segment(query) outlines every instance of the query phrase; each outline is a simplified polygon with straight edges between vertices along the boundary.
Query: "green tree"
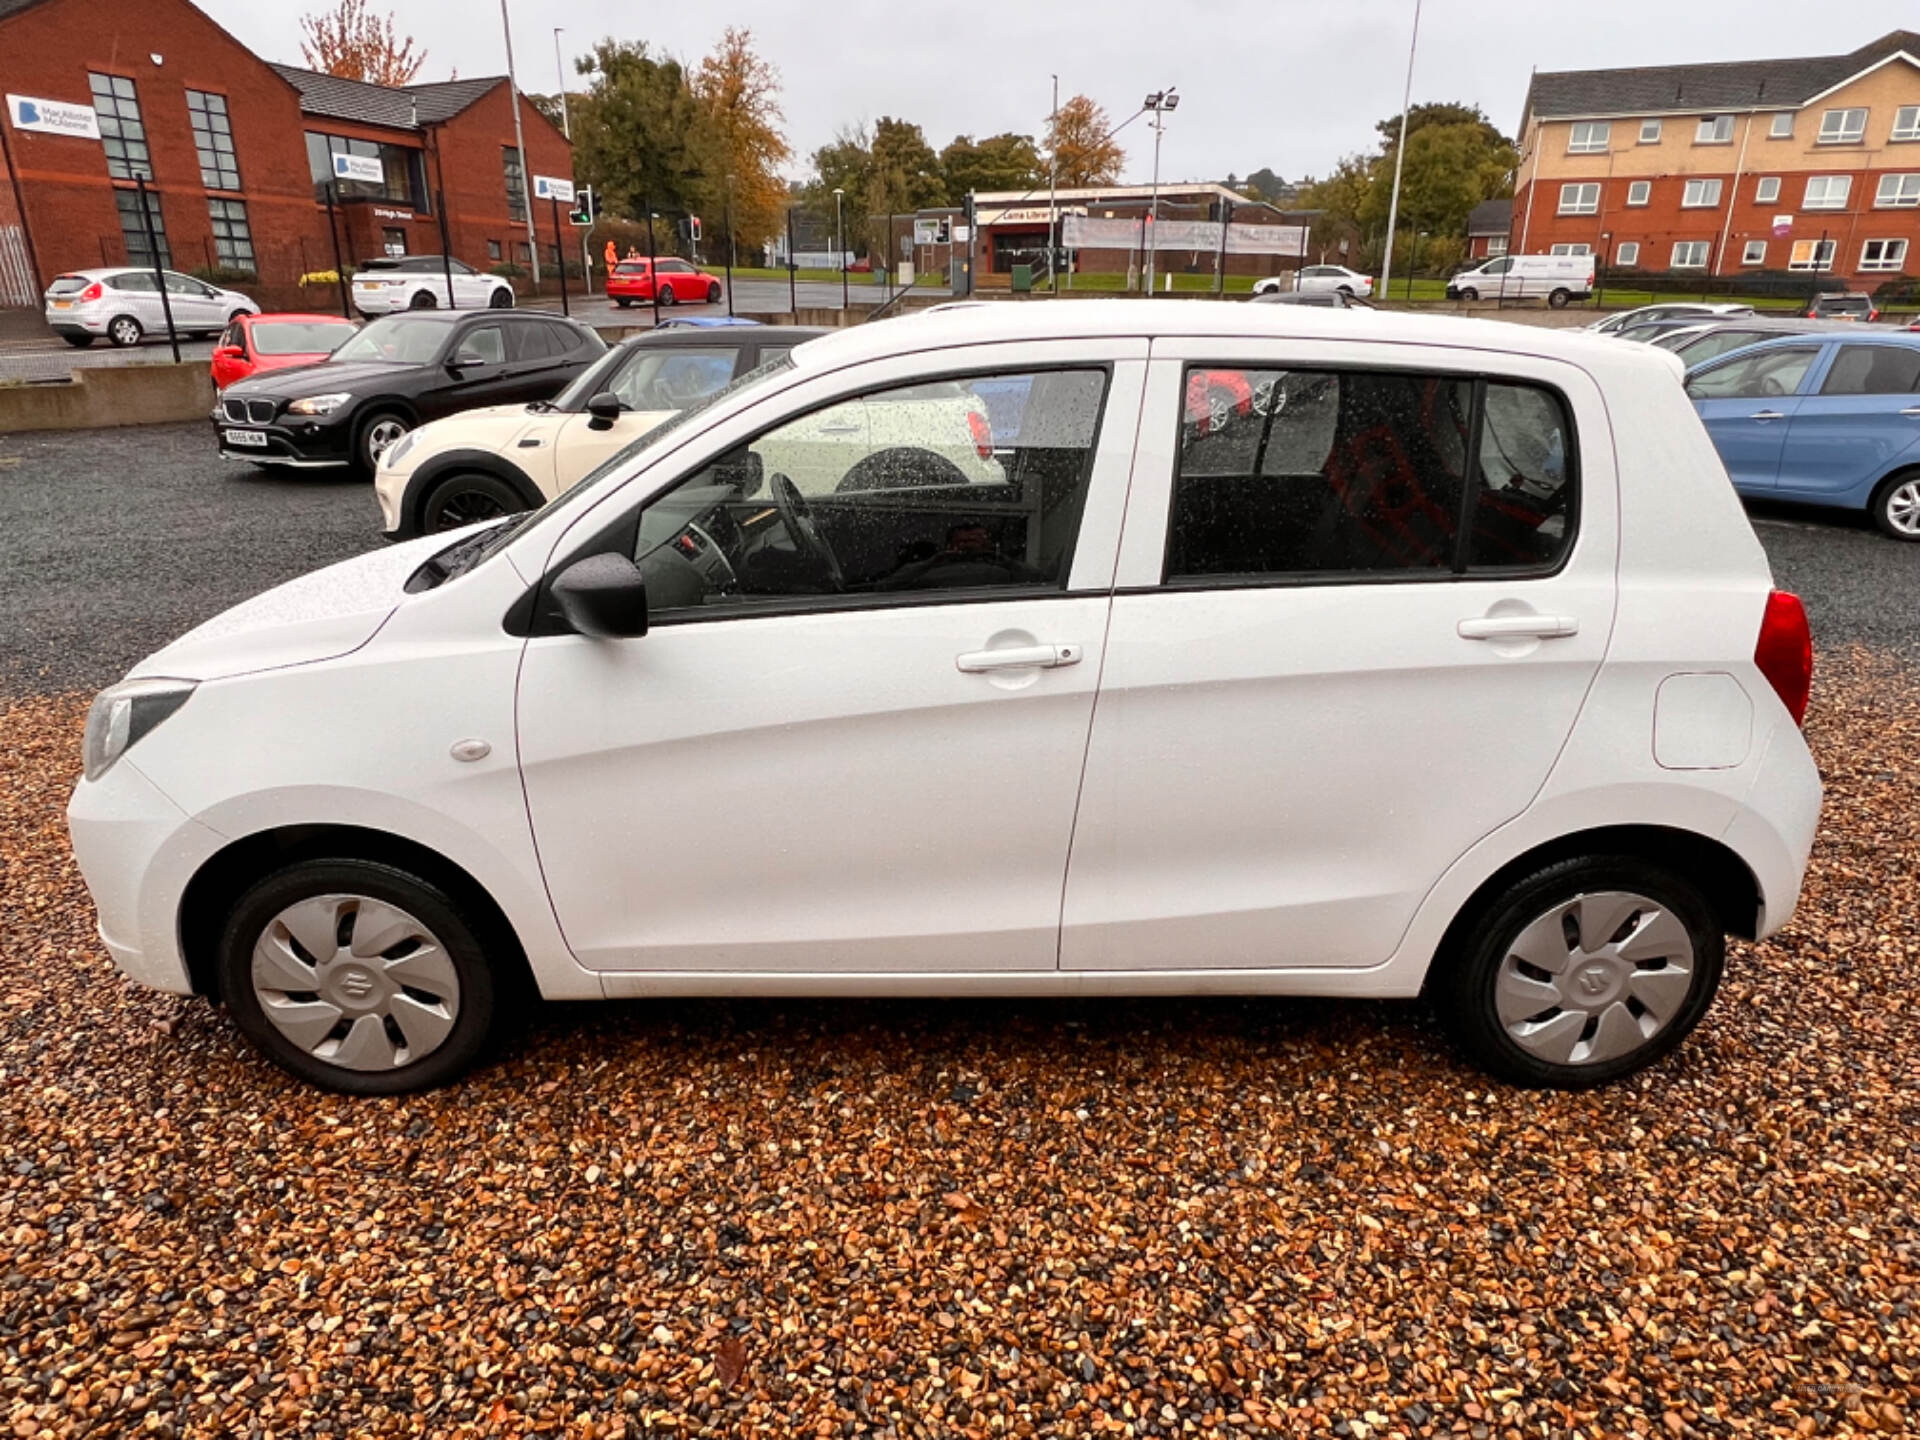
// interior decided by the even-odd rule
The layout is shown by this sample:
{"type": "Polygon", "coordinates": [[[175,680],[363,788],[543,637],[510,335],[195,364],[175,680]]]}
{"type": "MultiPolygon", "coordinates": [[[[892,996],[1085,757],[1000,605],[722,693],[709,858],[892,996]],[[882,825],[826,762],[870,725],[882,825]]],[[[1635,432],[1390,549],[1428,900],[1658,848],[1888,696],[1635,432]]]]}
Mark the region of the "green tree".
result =
{"type": "Polygon", "coordinates": [[[831,223],[835,213],[834,189],[842,189],[845,224],[850,243],[858,249],[873,217],[911,213],[921,208],[947,204],[947,193],[938,158],[918,125],[884,115],[869,129],[864,124],[843,128],[832,143],[817,150],[813,157],[813,177],[805,189],[806,208],[821,222],[831,223]]]}
{"type": "MultiPolygon", "coordinates": [[[[1485,127],[1490,139],[1497,141],[1504,139],[1479,107],[1452,102],[1432,102],[1412,106],[1407,113],[1409,138],[1422,128],[1432,125],[1476,124],[1485,127]]],[[[1376,126],[1383,152],[1390,154],[1399,139],[1400,114],[1396,113],[1378,122],[1376,126]]]]}
{"type": "Polygon", "coordinates": [[[1046,183],[1047,169],[1032,137],[1008,132],[975,141],[969,136],[959,135],[939,153],[939,167],[950,203],[958,203],[968,192],[1026,190],[1046,183]]]}
{"type": "Polygon", "coordinates": [[[592,77],[585,96],[569,96],[574,118],[576,179],[595,187],[608,211],[643,219],[647,201],[664,216],[696,211],[723,177],[715,172],[716,147],[708,115],[692,92],[680,61],[656,57],[645,43],[607,40],[596,45],[591,55],[577,62],[581,73],[592,77]]]}
{"type": "Polygon", "coordinates": [[[1373,185],[1375,161],[1363,156],[1349,155],[1340,160],[1331,174],[1323,180],[1304,182],[1297,202],[1302,209],[1321,211],[1329,220],[1357,226],[1367,205],[1373,185]]]}
{"type": "MultiPolygon", "coordinates": [[[[1470,211],[1483,200],[1510,192],[1511,174],[1518,157],[1511,144],[1482,122],[1428,124],[1409,132],[1399,208],[1399,225],[1437,235],[1463,234],[1470,211]]],[[[1374,163],[1374,180],[1358,217],[1369,229],[1385,229],[1393,184],[1393,154],[1390,150],[1374,163]]]]}
{"type": "Polygon", "coordinates": [[[1254,198],[1271,202],[1280,199],[1287,183],[1269,167],[1263,167],[1248,175],[1242,183],[1242,189],[1254,198]]]}

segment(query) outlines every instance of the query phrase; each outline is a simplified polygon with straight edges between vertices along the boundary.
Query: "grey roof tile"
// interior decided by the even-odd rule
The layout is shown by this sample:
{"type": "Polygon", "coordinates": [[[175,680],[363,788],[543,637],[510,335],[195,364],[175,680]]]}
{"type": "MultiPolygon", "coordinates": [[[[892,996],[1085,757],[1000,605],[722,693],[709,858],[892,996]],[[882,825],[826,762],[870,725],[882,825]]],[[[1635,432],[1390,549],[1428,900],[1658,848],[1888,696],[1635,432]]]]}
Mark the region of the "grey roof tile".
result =
{"type": "Polygon", "coordinates": [[[450,118],[505,81],[499,76],[392,87],[358,81],[282,64],[273,64],[272,68],[300,91],[302,111],[308,114],[398,128],[435,123],[450,118]]]}

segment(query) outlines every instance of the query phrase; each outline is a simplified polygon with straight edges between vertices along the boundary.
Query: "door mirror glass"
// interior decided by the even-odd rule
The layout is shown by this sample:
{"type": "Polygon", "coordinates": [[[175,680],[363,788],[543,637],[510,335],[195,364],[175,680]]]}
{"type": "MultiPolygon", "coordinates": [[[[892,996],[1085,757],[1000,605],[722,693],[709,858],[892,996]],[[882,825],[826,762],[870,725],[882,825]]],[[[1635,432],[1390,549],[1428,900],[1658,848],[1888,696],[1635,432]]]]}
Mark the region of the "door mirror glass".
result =
{"type": "Polygon", "coordinates": [[[501,329],[495,324],[472,330],[460,340],[455,353],[449,363],[456,369],[501,364],[505,358],[504,338],[501,329]]]}
{"type": "Polygon", "coordinates": [[[577,561],[559,573],[550,586],[556,604],[575,633],[594,638],[631,638],[645,635],[648,627],[647,587],[639,568],[623,554],[602,553],[577,561]]]}
{"type": "Polygon", "coordinates": [[[595,428],[602,428],[616,421],[625,408],[617,395],[610,390],[597,393],[588,400],[586,407],[595,428]]]}

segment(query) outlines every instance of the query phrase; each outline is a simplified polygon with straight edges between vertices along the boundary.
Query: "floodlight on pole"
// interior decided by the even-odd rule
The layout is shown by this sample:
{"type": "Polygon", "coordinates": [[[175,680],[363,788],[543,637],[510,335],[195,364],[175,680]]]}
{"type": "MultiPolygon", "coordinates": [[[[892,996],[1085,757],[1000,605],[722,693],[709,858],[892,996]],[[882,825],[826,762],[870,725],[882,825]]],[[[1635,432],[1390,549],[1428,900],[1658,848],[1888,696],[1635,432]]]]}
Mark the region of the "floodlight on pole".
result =
{"type": "Polygon", "coordinates": [[[1165,90],[1148,93],[1143,103],[1143,111],[1152,113],[1151,123],[1155,132],[1155,144],[1150,206],[1147,228],[1149,232],[1146,245],[1145,293],[1150,296],[1153,292],[1154,255],[1156,246],[1157,211],[1160,146],[1166,114],[1177,108],[1179,98],[1175,89],[1170,87],[1165,90]]]}

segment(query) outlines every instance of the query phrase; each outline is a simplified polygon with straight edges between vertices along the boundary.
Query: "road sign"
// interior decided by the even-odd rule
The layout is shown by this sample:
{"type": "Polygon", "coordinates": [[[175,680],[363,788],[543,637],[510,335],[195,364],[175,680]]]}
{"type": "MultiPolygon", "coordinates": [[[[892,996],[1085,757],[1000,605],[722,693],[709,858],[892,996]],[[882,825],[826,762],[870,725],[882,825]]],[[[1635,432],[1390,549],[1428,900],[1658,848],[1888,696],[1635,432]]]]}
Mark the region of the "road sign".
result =
{"type": "Polygon", "coordinates": [[[98,140],[101,136],[96,113],[92,107],[33,97],[9,94],[5,97],[15,129],[20,130],[98,140]]]}
{"type": "Polygon", "coordinates": [[[537,175],[533,176],[534,184],[534,198],[567,203],[571,204],[575,198],[575,188],[571,179],[537,175]]]}
{"type": "Polygon", "coordinates": [[[336,179],[362,182],[380,185],[385,184],[385,171],[381,160],[377,157],[335,152],[332,156],[333,173],[336,179]]]}

